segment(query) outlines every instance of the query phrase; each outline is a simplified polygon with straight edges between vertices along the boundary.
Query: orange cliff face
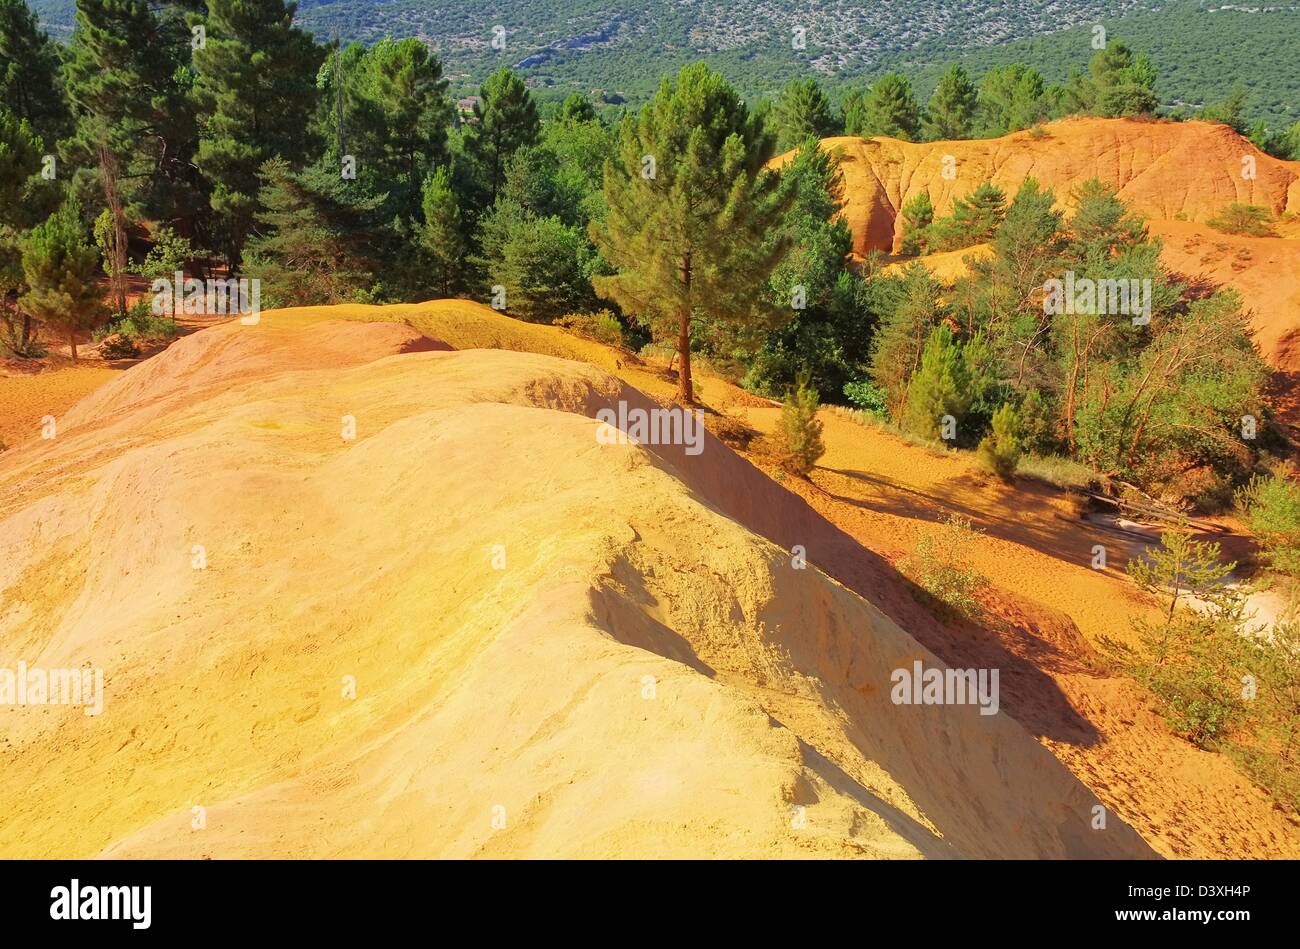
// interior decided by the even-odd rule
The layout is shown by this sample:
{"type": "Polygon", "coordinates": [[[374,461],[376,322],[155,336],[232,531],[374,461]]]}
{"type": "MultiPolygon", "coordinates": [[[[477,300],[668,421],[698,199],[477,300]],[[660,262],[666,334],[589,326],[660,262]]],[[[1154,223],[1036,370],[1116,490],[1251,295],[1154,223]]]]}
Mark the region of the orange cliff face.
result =
{"type": "MultiPolygon", "coordinates": [[[[902,237],[901,207],[922,191],[928,191],[938,216],[950,212],[953,201],[989,180],[1012,195],[1029,176],[1055,192],[1064,207],[1070,207],[1073,189],[1093,177],[1114,188],[1128,205],[1148,219],[1203,222],[1231,202],[1261,205],[1277,215],[1300,210],[1300,163],[1272,158],[1226,126],[1193,121],[1179,123],[1074,117],[1043,125],[1040,133],[1024,131],[994,139],[910,143],[886,138],[829,137],[821,147],[840,154],[845,186],[845,217],[854,234],[854,253],[895,250],[902,237]]],[[[776,160],[779,166],[790,158],[789,152],[776,160]]]]}
{"type": "MultiPolygon", "coordinates": [[[[1076,188],[1093,177],[1112,187],[1164,243],[1164,264],[1188,282],[1236,288],[1252,318],[1261,352],[1274,366],[1289,372],[1300,371],[1300,227],[1293,219],[1279,222],[1276,238],[1224,235],[1204,223],[1231,202],[1264,206],[1277,217],[1300,213],[1300,162],[1271,158],[1227,126],[1194,121],[1180,123],[1074,117],[995,139],[910,143],[884,138],[835,137],[823,140],[822,147],[840,155],[844,186],[844,217],[853,232],[855,254],[896,251],[902,239],[902,206],[923,191],[928,191],[937,215],[949,214],[954,201],[989,180],[1012,196],[1030,176],[1055,193],[1061,206],[1069,211],[1076,188]]],[[[921,258],[943,280],[960,275],[966,255],[988,252],[983,246],[921,258]]]]}

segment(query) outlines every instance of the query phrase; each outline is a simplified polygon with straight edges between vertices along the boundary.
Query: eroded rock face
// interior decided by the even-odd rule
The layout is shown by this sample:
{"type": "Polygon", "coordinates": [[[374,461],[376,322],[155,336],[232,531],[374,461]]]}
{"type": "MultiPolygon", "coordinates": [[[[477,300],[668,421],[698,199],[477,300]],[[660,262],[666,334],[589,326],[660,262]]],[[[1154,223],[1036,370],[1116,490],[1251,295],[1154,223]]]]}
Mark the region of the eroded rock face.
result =
{"type": "Polygon", "coordinates": [[[940,661],[851,589],[870,552],[842,558],[844,586],[815,567],[827,547],[853,542],[711,437],[698,453],[598,439],[596,412],[620,403],[649,408],[646,397],[592,366],[535,354],[430,347],[407,327],[269,314],[254,328],[233,323],[198,333],[128,372],[69,414],[56,440],[26,444],[0,458],[0,656],[46,667],[95,667],[104,670],[103,712],[91,718],[57,706],[6,707],[0,852],[6,856],[733,856],[1010,857],[1151,856],[1149,848],[1115,815],[1095,831],[1096,798],[1014,720],[973,706],[893,705],[892,671],[940,661]],[[808,544],[808,568],[791,569],[789,543],[808,544]]]}
{"type": "Polygon", "coordinates": [[[901,207],[918,193],[927,189],[938,215],[949,213],[954,198],[966,195],[984,181],[991,181],[1012,196],[1028,176],[1054,191],[1063,205],[1070,206],[1070,194],[1077,186],[1094,177],[1113,187],[1130,207],[1152,219],[1202,222],[1233,201],[1263,206],[1278,214],[1300,209],[1300,163],[1272,158],[1226,126],[1197,122],[1150,122],[1118,119],[1072,118],[1046,124],[1040,133],[1023,131],[997,139],[912,143],[882,138],[837,137],[823,140],[823,147],[841,152],[846,204],[844,215],[853,232],[855,253],[896,250],[901,240],[901,207]]]}

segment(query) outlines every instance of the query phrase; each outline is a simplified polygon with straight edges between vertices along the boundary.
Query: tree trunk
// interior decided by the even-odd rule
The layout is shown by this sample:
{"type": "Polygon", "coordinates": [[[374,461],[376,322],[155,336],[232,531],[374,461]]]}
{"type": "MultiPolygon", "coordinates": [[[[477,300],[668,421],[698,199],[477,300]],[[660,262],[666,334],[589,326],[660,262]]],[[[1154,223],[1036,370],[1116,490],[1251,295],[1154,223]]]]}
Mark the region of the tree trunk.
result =
{"type": "Polygon", "coordinates": [[[76,332],[75,328],[70,328],[69,333],[69,337],[71,356],[72,360],[74,363],[78,361],[78,355],[76,337],[76,332]]]}
{"type": "Polygon", "coordinates": [[[690,324],[692,309],[690,302],[691,276],[691,252],[687,250],[682,259],[680,267],[684,301],[679,312],[678,351],[680,362],[678,373],[678,397],[684,405],[693,405],[694,401],[690,357],[690,324]]]}
{"type": "Polygon", "coordinates": [[[677,348],[680,362],[678,370],[678,395],[683,404],[691,406],[694,402],[691,369],[690,346],[690,308],[683,308],[680,314],[678,340],[677,348]]]}
{"type": "Polygon", "coordinates": [[[126,315],[126,290],[127,238],[126,217],[118,178],[119,168],[116,157],[106,146],[101,144],[98,149],[100,178],[107,206],[112,218],[113,230],[111,245],[107,250],[111,258],[110,285],[117,304],[119,318],[126,315]]]}

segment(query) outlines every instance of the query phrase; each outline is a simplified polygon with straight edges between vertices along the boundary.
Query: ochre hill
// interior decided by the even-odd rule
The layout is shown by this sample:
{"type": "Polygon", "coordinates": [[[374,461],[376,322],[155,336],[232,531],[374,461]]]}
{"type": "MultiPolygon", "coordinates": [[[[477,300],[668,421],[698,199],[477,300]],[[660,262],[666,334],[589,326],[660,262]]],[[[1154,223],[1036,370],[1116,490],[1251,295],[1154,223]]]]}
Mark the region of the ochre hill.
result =
{"type": "MultiPolygon", "coordinates": [[[[1178,123],[1078,117],[1045,124],[1039,133],[1024,131],[996,139],[908,143],[892,139],[828,138],[821,145],[840,154],[845,186],[843,216],[852,229],[856,255],[875,250],[891,253],[900,247],[903,223],[900,208],[920,192],[928,191],[938,216],[950,213],[953,201],[989,180],[1012,196],[1028,176],[1054,191],[1061,206],[1069,211],[1076,187],[1094,177],[1115,188],[1121,198],[1147,220],[1152,232],[1163,240],[1165,265],[1187,282],[1204,286],[1231,286],[1239,292],[1251,318],[1261,352],[1276,368],[1300,373],[1300,173],[1300,162],[1274,159],[1226,126],[1193,121],[1178,123]],[[1275,238],[1222,235],[1204,223],[1234,201],[1268,208],[1280,220],[1275,238]],[[950,157],[954,176],[945,178],[945,158],[950,157]]],[[[982,246],[918,258],[943,281],[961,275],[967,255],[988,255],[989,248],[982,246]]]]}
{"type": "MultiPolygon", "coordinates": [[[[596,856],[1143,857],[1153,853],[1118,816],[1094,830],[1097,799],[1016,721],[967,706],[892,705],[891,671],[938,659],[854,591],[884,564],[710,435],[697,456],[673,446],[602,444],[594,412],[622,401],[646,410],[656,403],[600,368],[551,356],[496,350],[453,351],[396,322],[337,322],[324,310],[264,314],[258,327],[232,323],[197,333],[115,379],[66,415],[54,441],[27,441],[0,457],[0,666],[103,668],[105,705],[99,717],[61,706],[4,706],[0,853],[7,857],[159,856],[596,856]],[[811,559],[843,562],[843,583],[791,561],[792,544],[806,544],[811,559]]],[[[449,303],[471,336],[495,317],[473,304],[449,303]]]]}
{"type": "Polygon", "coordinates": [[[1024,131],[994,139],[909,143],[887,138],[834,137],[822,140],[822,147],[840,154],[845,186],[845,218],[854,233],[854,252],[894,251],[902,237],[901,207],[922,191],[928,191],[938,215],[949,213],[954,198],[963,196],[989,180],[1012,195],[1029,176],[1055,191],[1063,206],[1069,207],[1071,191],[1092,177],[1114,187],[1129,206],[1150,219],[1204,221],[1233,201],[1264,206],[1277,215],[1300,210],[1300,162],[1283,161],[1267,155],[1226,126],[1193,121],[1179,123],[1074,117],[1046,124],[1038,132],[1024,131]],[[1253,178],[1243,175],[1243,158],[1254,159],[1253,178]]]}

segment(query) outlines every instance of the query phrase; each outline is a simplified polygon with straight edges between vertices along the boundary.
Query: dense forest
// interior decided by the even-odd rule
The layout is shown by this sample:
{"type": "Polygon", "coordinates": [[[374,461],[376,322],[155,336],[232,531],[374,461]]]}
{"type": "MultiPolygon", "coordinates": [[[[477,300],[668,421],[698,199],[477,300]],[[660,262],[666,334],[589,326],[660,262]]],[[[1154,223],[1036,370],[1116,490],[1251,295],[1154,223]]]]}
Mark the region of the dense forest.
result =
{"type": "MultiPolygon", "coordinates": [[[[815,77],[837,96],[849,86],[895,71],[907,75],[926,98],[948,65],[960,61],[974,76],[1016,61],[1037,68],[1050,83],[1064,81],[1072,70],[1083,71],[1092,52],[1093,31],[1099,26],[1146,52],[1162,77],[1157,92],[1162,109],[1195,108],[1227,98],[1238,85],[1244,89],[1249,118],[1280,129],[1300,119],[1300,8],[1293,4],[1245,7],[1200,0],[1078,0],[1065,4],[1020,0],[1015,4],[962,0],[923,5],[897,0],[806,5],[789,0],[749,0],[748,4],[706,2],[650,7],[627,0],[579,0],[561,5],[513,2],[503,7],[470,0],[433,4],[423,0],[337,0],[299,4],[297,23],[323,43],[338,36],[371,44],[388,35],[423,38],[440,57],[454,94],[471,93],[485,74],[503,65],[513,67],[542,97],[559,99],[577,90],[597,101],[641,103],[655,92],[659,75],[701,59],[723,74],[747,98],[773,97],[792,78],[815,77]],[[501,44],[493,45],[497,25],[504,29],[501,44]]],[[[34,0],[33,5],[50,35],[66,40],[74,24],[73,0],[34,0]]]]}
{"type": "MultiPolygon", "coordinates": [[[[1021,456],[1062,456],[1085,464],[1100,477],[1132,483],[1207,510],[1221,505],[1256,471],[1270,435],[1262,393],[1267,376],[1232,293],[1196,294],[1164,273],[1157,244],[1111,192],[1094,183],[1077,196],[1069,220],[1053,209],[1055,196],[1030,181],[1013,196],[983,184],[937,220],[925,194],[906,208],[908,253],[991,243],[995,254],[952,287],[940,286],[919,263],[899,274],[851,259],[836,158],[815,147],[816,138],[839,133],[933,139],[1005,134],[1059,115],[1150,116],[1159,109],[1151,60],[1113,39],[1059,85],[1022,63],[974,76],[954,63],[922,102],[905,76],[892,72],[835,97],[810,78],[790,81],[773,100],[749,105],[725,76],[699,62],[663,78],[651,101],[608,122],[582,94],[540,104],[521,76],[506,67],[490,73],[471,102],[454,103],[440,59],[418,38],[324,46],[294,25],[294,9],[278,0],[212,0],[206,7],[139,0],[78,0],[76,29],[65,51],[43,34],[23,0],[0,0],[0,183],[0,338],[15,357],[37,356],[52,338],[66,340],[75,359],[78,334],[92,331],[125,354],[140,337],[169,332],[169,314],[126,301],[128,280],[169,278],[177,269],[257,280],[262,306],[405,301],[461,294],[530,322],[558,322],[618,345],[671,352],[683,402],[694,402],[691,362],[702,360],[757,393],[780,396],[790,389],[858,407],[925,440],[978,450],[993,470],[1010,477],[1021,456]],[[1146,286],[1146,324],[1129,323],[1095,306],[1048,310],[1043,289],[1066,272],[1078,279],[1146,286]],[[799,151],[778,173],[769,160],[790,148],[799,151]]],[[[1279,155],[1300,151],[1299,124],[1280,134],[1258,126],[1256,141],[1279,155]]],[[[1198,113],[1249,132],[1240,94],[1198,113]]]]}

